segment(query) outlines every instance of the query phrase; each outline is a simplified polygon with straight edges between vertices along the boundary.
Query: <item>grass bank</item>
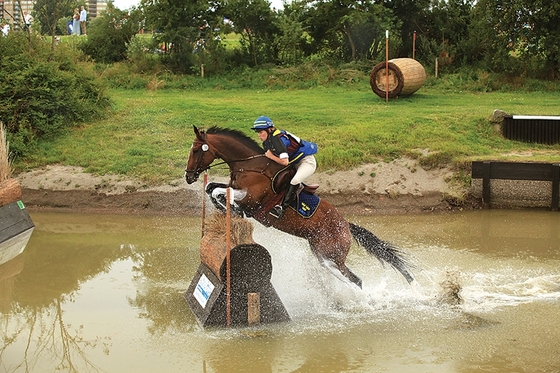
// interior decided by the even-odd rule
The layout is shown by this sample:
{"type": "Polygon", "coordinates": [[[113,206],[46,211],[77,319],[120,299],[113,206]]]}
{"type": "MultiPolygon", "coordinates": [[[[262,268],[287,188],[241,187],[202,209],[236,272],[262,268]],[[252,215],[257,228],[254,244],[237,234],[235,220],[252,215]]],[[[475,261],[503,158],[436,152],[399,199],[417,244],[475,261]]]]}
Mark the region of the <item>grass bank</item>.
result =
{"type": "Polygon", "coordinates": [[[268,115],[278,127],[286,129],[319,144],[318,162],[320,171],[349,169],[360,164],[392,159],[406,155],[418,158],[424,167],[435,167],[452,164],[460,168],[475,159],[509,159],[533,161],[560,162],[560,145],[550,146],[517,142],[504,139],[487,120],[496,108],[513,114],[542,115],[559,115],[560,92],[493,92],[489,93],[469,92],[446,88],[433,84],[426,86],[409,98],[400,98],[387,103],[372,92],[368,82],[363,79],[353,84],[305,89],[274,90],[201,88],[190,90],[111,90],[110,95],[115,103],[112,114],[106,119],[98,122],[82,124],[54,141],[42,142],[27,160],[16,159],[13,165],[17,172],[50,164],[82,166],[89,172],[97,174],[120,174],[140,178],[148,184],[162,184],[181,177],[193,137],[192,125],[204,128],[215,125],[241,130],[257,140],[250,128],[257,115],[268,115]]]}

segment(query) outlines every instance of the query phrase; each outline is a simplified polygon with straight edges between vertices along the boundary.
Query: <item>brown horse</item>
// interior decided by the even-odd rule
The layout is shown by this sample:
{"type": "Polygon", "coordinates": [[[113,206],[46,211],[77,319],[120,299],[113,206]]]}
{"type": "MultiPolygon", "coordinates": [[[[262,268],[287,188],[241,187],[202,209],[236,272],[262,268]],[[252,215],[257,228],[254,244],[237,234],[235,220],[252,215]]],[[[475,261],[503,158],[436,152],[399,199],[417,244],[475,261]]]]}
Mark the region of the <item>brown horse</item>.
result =
{"type": "Polygon", "coordinates": [[[195,182],[202,173],[210,168],[214,159],[220,159],[229,166],[230,174],[229,186],[234,189],[235,202],[245,214],[268,226],[272,226],[286,233],[306,239],[309,243],[312,251],[323,265],[334,264],[341,274],[361,288],[362,280],[357,276],[344,264],[351,245],[352,237],[370,253],[376,257],[383,263],[387,263],[397,270],[411,283],[414,279],[408,269],[409,265],[400,250],[388,243],[381,240],[368,230],[347,221],[330,203],[321,199],[315,212],[309,217],[303,217],[294,209],[288,207],[282,217],[277,219],[266,213],[280,196],[275,192],[276,188],[275,182],[283,167],[264,156],[264,151],[258,143],[241,132],[235,130],[213,127],[204,132],[193,126],[196,137],[193,142],[187,163],[185,176],[188,184],[195,182]]]}

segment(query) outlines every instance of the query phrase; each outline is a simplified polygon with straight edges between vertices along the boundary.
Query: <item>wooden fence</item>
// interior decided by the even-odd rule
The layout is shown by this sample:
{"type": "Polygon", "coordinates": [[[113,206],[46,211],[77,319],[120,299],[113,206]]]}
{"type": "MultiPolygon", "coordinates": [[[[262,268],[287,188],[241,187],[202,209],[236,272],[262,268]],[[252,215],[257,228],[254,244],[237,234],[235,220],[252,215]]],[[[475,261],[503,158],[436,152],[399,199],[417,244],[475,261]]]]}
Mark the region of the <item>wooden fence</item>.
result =
{"type": "Polygon", "coordinates": [[[521,180],[550,181],[552,185],[552,189],[551,202],[550,206],[551,210],[558,211],[559,207],[560,175],[560,164],[530,163],[504,162],[480,161],[472,162],[472,179],[482,179],[482,201],[485,208],[490,207],[490,180],[494,179],[509,180],[521,180]]]}

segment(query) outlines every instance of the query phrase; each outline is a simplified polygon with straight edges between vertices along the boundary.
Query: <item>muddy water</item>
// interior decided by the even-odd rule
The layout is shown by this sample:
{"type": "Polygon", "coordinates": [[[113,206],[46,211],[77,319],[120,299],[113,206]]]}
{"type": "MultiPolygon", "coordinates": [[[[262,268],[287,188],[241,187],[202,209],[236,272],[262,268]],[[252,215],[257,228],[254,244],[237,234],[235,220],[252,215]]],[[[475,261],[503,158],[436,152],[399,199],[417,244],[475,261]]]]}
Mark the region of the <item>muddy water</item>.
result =
{"type": "Polygon", "coordinates": [[[318,264],[302,241],[259,226],[253,237],[270,251],[274,265],[272,283],[292,318],[291,323],[230,330],[203,330],[182,298],[199,264],[200,219],[196,218],[32,213],[36,228],[23,256],[0,267],[0,299],[2,347],[0,351],[0,371],[16,372],[244,372],[560,372],[560,213],[537,211],[476,211],[450,215],[392,216],[349,218],[407,251],[415,263],[418,286],[412,289],[398,273],[382,266],[358,247],[353,247],[346,263],[364,282],[363,291],[347,286],[318,264]]]}

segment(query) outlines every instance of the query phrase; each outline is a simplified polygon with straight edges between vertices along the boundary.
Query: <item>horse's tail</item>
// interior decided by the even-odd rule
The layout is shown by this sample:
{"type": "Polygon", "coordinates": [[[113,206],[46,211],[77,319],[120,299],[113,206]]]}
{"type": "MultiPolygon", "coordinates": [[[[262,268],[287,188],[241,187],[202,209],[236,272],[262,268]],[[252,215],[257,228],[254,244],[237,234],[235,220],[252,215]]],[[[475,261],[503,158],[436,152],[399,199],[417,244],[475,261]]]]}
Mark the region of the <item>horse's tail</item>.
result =
{"type": "Polygon", "coordinates": [[[382,264],[388,263],[402,274],[410,284],[415,278],[410,274],[409,269],[411,266],[407,261],[403,252],[391,244],[380,239],[371,232],[364,228],[349,222],[350,231],[355,240],[371,254],[375,256],[382,264]]]}

